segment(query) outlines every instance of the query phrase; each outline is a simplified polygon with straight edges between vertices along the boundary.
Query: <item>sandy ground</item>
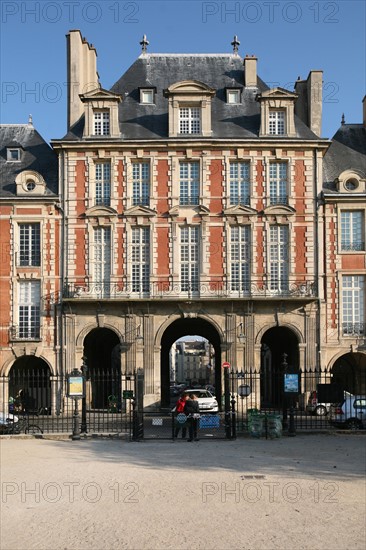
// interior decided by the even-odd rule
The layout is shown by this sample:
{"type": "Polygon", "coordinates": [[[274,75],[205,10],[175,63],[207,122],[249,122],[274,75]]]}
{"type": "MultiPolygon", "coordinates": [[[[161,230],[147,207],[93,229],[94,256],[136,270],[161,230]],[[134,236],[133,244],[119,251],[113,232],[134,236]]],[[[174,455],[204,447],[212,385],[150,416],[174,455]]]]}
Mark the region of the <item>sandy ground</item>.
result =
{"type": "Polygon", "coordinates": [[[131,443],[115,440],[64,441],[1,439],[1,550],[43,549],[48,550],[177,549],[234,549],[263,550],[280,549],[339,550],[364,549],[366,544],[365,529],[366,493],[365,488],[366,439],[364,435],[306,435],[276,440],[239,439],[235,441],[173,442],[168,441],[131,443]]]}

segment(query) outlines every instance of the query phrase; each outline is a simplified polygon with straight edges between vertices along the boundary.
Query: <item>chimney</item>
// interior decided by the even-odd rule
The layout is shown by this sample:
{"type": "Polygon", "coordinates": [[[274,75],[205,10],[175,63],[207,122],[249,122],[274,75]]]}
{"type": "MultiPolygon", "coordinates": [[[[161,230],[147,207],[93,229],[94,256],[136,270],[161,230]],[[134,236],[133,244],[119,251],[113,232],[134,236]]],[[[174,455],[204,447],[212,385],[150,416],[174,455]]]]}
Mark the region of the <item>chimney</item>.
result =
{"type": "Polygon", "coordinates": [[[94,47],[87,42],[82,36],[79,30],[72,30],[66,35],[67,43],[67,71],[68,93],[68,129],[78,120],[84,112],[84,107],[78,95],[100,87],[96,62],[97,53],[94,47]]]}
{"type": "Polygon", "coordinates": [[[366,94],[363,99],[363,125],[365,129],[366,127],[366,94]]]}
{"type": "Polygon", "coordinates": [[[295,104],[295,113],[317,136],[321,137],[322,125],[322,99],[323,71],[310,71],[307,80],[301,80],[299,76],[294,86],[296,94],[299,94],[295,104]]]}
{"type": "Polygon", "coordinates": [[[317,136],[321,137],[322,125],[322,98],[323,76],[323,71],[318,70],[309,72],[309,74],[307,81],[308,116],[308,126],[317,136]]]}
{"type": "Polygon", "coordinates": [[[245,87],[257,87],[257,58],[253,54],[250,58],[247,54],[244,60],[244,68],[245,74],[244,72],[245,87]]]}
{"type": "Polygon", "coordinates": [[[295,103],[295,115],[299,117],[307,126],[308,124],[308,109],[307,86],[307,80],[301,80],[299,76],[294,86],[295,92],[298,96],[298,97],[295,103]]]}

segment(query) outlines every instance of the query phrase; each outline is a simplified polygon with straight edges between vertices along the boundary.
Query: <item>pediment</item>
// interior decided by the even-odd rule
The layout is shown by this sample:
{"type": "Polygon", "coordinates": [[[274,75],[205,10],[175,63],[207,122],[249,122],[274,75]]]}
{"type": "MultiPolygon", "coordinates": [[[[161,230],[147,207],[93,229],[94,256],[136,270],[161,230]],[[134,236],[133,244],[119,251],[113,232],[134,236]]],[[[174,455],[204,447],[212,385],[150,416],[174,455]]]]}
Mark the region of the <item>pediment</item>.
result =
{"type": "Polygon", "coordinates": [[[235,216],[239,215],[252,216],[257,215],[257,210],[254,209],[248,206],[242,205],[236,205],[228,208],[224,210],[224,215],[230,216],[231,215],[235,215],[235,216]]]}
{"type": "Polygon", "coordinates": [[[280,87],[277,87],[263,92],[256,97],[260,100],[263,99],[293,99],[293,100],[297,99],[298,95],[298,94],[295,93],[280,87]]]}
{"type": "Polygon", "coordinates": [[[120,95],[114,94],[102,88],[95,88],[95,89],[85,93],[79,95],[81,101],[108,100],[113,101],[118,101],[118,102],[122,101],[122,97],[120,95]]]}
{"type": "Polygon", "coordinates": [[[85,212],[85,216],[88,217],[95,217],[100,216],[107,217],[116,216],[118,215],[117,211],[112,208],[108,206],[97,205],[92,207],[85,212]]]}
{"type": "Polygon", "coordinates": [[[187,211],[194,212],[194,214],[198,215],[205,216],[210,214],[210,210],[205,206],[202,205],[192,206],[174,205],[176,206],[172,207],[169,211],[169,215],[173,217],[176,216],[182,216],[186,215],[187,211]]]}
{"type": "Polygon", "coordinates": [[[154,216],[156,215],[156,211],[149,208],[145,206],[137,205],[126,210],[123,214],[127,217],[133,216],[136,217],[142,217],[140,216],[149,217],[154,216]]]}
{"type": "Polygon", "coordinates": [[[203,83],[199,81],[195,80],[186,80],[175,83],[168,87],[166,91],[167,95],[176,94],[202,94],[215,95],[215,90],[203,83]]]}
{"type": "Polygon", "coordinates": [[[295,209],[289,206],[285,205],[272,205],[264,209],[264,213],[266,216],[277,215],[286,215],[286,216],[290,215],[294,215],[297,211],[295,209]]]}

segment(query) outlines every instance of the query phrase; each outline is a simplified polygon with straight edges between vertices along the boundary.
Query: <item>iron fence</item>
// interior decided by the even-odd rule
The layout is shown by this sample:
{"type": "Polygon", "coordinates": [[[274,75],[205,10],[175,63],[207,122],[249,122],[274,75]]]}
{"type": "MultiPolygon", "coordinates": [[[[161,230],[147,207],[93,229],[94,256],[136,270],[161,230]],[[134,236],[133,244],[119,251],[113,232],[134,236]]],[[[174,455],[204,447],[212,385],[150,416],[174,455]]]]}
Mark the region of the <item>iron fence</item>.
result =
{"type": "MultiPolygon", "coordinates": [[[[216,396],[220,406],[220,412],[207,414],[202,411],[197,422],[199,440],[231,439],[241,434],[250,432],[252,415],[262,415],[266,422],[274,418],[279,418],[285,431],[289,429],[291,419],[297,431],[321,431],[344,427],[365,427],[366,417],[366,373],[362,368],[351,371],[346,369],[335,372],[325,369],[316,369],[305,372],[294,371],[288,372],[280,369],[228,371],[225,395],[216,396]],[[347,398],[354,395],[361,396],[357,403],[357,421],[351,424],[353,403],[347,398]],[[348,410],[338,405],[347,401],[348,410]]],[[[117,369],[90,368],[86,373],[86,396],[80,400],[78,410],[81,432],[87,434],[115,434],[129,440],[179,439],[188,437],[189,419],[174,413],[169,408],[153,412],[143,409],[143,371],[124,375],[117,369]]],[[[73,400],[67,397],[67,378],[63,376],[51,376],[47,368],[13,368],[8,377],[0,377],[0,433],[19,433],[33,427],[33,433],[37,433],[35,426],[43,433],[72,433],[74,428],[75,410],[73,400]]]]}

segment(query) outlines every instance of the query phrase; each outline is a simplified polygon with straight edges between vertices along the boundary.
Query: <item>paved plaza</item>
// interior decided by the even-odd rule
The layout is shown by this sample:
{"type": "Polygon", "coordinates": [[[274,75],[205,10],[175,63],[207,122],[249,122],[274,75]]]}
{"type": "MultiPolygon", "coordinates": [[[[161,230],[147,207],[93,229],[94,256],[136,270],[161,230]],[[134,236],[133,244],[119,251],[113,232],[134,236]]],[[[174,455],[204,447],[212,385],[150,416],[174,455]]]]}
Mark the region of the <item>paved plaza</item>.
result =
{"type": "Polygon", "coordinates": [[[242,438],[235,441],[204,441],[189,443],[185,441],[153,441],[134,443],[112,439],[87,439],[81,441],[1,438],[1,550],[115,550],[211,549],[284,550],[348,550],[365,548],[365,483],[366,439],[364,434],[321,434],[271,440],[242,438]]]}

